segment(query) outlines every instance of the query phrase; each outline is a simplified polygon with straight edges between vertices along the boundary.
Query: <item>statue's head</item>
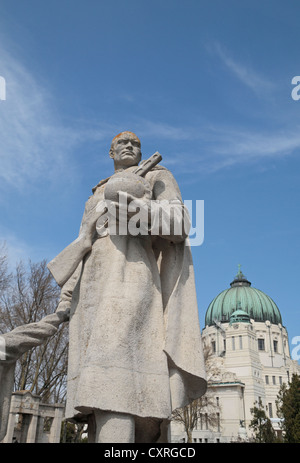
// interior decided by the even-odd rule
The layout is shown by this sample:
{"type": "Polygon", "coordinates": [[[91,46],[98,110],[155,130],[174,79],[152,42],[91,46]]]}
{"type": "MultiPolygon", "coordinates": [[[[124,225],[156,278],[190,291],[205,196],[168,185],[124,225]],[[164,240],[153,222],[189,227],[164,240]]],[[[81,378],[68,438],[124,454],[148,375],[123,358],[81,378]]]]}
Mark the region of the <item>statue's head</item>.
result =
{"type": "Polygon", "coordinates": [[[115,169],[124,168],[130,167],[136,165],[140,162],[142,154],[141,153],[141,143],[138,137],[133,133],[128,131],[124,131],[114,137],[112,141],[111,146],[109,153],[110,157],[114,159],[115,169]]]}

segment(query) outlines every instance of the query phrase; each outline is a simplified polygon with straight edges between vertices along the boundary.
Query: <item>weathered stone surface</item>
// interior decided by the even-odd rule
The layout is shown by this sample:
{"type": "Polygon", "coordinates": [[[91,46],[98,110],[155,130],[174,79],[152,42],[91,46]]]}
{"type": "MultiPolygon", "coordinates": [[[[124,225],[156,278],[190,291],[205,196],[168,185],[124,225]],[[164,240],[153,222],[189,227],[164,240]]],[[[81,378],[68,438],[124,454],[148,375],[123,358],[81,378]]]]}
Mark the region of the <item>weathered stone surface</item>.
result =
{"type": "Polygon", "coordinates": [[[119,200],[119,192],[124,192],[128,194],[132,195],[140,199],[145,196],[145,199],[151,199],[151,189],[150,185],[144,178],[137,175],[133,173],[127,172],[123,172],[114,174],[109,180],[106,185],[104,194],[105,200],[115,201],[118,202],[119,200]]]}
{"type": "Polygon", "coordinates": [[[70,306],[70,334],[66,417],[72,419],[94,421],[94,438],[99,442],[116,442],[117,436],[130,442],[155,442],[162,438],[161,429],[169,420],[173,409],[183,406],[204,393],[206,388],[206,382],[192,260],[187,232],[174,222],[182,220],[183,204],[179,188],[171,172],[162,166],[157,166],[147,173],[144,180],[140,181],[128,173],[141,159],[140,143],[137,137],[129,132],[124,132],[113,139],[110,155],[114,161],[115,171],[121,172],[112,178],[99,182],[86,204],[79,237],[48,265],[58,284],[63,285],[60,305],[65,308],[70,306]],[[107,198],[115,200],[119,190],[131,194],[145,210],[157,214],[156,221],[161,221],[159,208],[151,210],[151,199],[166,205],[172,202],[176,213],[171,214],[166,206],[164,220],[170,221],[170,232],[164,234],[163,227],[158,227],[159,233],[151,235],[151,225],[147,235],[115,234],[97,234],[96,222],[103,214],[97,206],[104,203],[107,198]],[[184,230],[178,235],[171,232],[176,229],[184,230]],[[112,421],[115,430],[110,432],[112,421]]]}

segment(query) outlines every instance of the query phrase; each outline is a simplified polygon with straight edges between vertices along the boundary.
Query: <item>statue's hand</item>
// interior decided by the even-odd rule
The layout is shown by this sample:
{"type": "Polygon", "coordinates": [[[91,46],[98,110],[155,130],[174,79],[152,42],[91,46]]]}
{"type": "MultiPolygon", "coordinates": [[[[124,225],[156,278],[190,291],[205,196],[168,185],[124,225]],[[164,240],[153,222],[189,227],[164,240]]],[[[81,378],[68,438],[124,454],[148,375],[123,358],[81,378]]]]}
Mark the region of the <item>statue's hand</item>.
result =
{"type": "Polygon", "coordinates": [[[150,201],[147,199],[141,199],[134,196],[128,193],[123,192],[119,192],[119,203],[114,202],[114,206],[116,210],[117,214],[118,222],[124,221],[128,222],[135,214],[139,212],[139,216],[144,218],[147,223],[150,218],[150,211],[151,213],[150,205],[150,201]]]}
{"type": "Polygon", "coordinates": [[[84,217],[82,223],[81,229],[79,235],[79,239],[84,241],[92,247],[92,240],[96,227],[96,222],[103,214],[107,212],[106,202],[103,200],[96,203],[84,217]]]}
{"type": "Polygon", "coordinates": [[[128,206],[127,215],[128,219],[129,219],[134,216],[137,212],[140,212],[141,217],[144,217],[148,225],[148,223],[151,218],[151,204],[150,200],[144,198],[144,199],[137,198],[132,195],[128,194],[127,193],[127,198],[128,206]]]}
{"type": "Polygon", "coordinates": [[[114,230],[122,234],[129,234],[135,236],[140,234],[147,235],[151,221],[151,215],[150,200],[143,198],[144,199],[137,198],[134,196],[124,192],[119,192],[119,201],[107,201],[108,209],[108,224],[110,231],[114,230]],[[136,214],[136,220],[133,219],[136,214]],[[117,229],[115,228],[117,223],[117,229]]]}

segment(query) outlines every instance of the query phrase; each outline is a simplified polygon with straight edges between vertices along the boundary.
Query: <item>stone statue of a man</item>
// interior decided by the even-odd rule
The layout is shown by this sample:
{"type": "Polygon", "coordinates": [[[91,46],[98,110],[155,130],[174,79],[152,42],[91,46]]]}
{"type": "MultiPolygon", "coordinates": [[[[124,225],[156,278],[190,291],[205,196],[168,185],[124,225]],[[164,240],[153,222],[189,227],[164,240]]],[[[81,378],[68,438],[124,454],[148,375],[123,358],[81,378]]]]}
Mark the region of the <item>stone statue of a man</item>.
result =
{"type": "MultiPolygon", "coordinates": [[[[115,174],[99,183],[93,190],[93,194],[87,201],[79,235],[77,239],[48,265],[56,281],[62,286],[59,310],[70,308],[70,333],[66,417],[71,420],[88,421],[89,442],[167,442],[166,430],[173,410],[186,404],[205,393],[206,384],[192,260],[187,233],[178,221],[182,221],[184,206],[177,183],[169,170],[159,165],[149,171],[142,182],[132,172],[141,161],[141,142],[132,132],[122,132],[112,140],[110,155],[114,162],[115,174]],[[123,188],[139,210],[144,210],[146,219],[159,223],[163,209],[172,203],[173,213],[166,212],[165,216],[170,222],[170,231],[166,233],[161,223],[152,234],[152,223],[143,224],[144,233],[110,233],[110,226],[105,233],[100,233],[97,224],[105,212],[108,199],[113,202],[120,213],[113,189],[123,188]],[[175,234],[174,229],[183,231],[175,234]]],[[[129,210],[125,218],[129,222],[133,215],[129,210]]]]}

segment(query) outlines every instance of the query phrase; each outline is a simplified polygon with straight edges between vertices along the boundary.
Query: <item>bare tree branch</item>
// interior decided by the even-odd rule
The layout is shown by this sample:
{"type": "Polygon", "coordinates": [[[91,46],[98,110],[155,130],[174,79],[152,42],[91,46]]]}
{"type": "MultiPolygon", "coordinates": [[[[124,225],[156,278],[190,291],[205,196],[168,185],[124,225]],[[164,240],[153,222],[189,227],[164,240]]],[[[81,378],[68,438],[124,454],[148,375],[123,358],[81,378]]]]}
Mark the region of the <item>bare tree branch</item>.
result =
{"type": "MultiPolygon", "coordinates": [[[[19,326],[34,323],[55,312],[59,301],[60,290],[47,268],[46,260],[36,263],[29,261],[27,266],[22,262],[18,263],[14,275],[9,275],[7,271],[7,254],[1,253],[2,249],[0,245],[0,333],[7,333],[19,326]]],[[[58,402],[65,399],[67,363],[68,341],[68,328],[67,324],[62,324],[54,337],[50,338],[43,344],[24,353],[17,362],[15,372],[15,390],[27,389],[40,395],[44,401],[51,401],[58,402]]]]}

